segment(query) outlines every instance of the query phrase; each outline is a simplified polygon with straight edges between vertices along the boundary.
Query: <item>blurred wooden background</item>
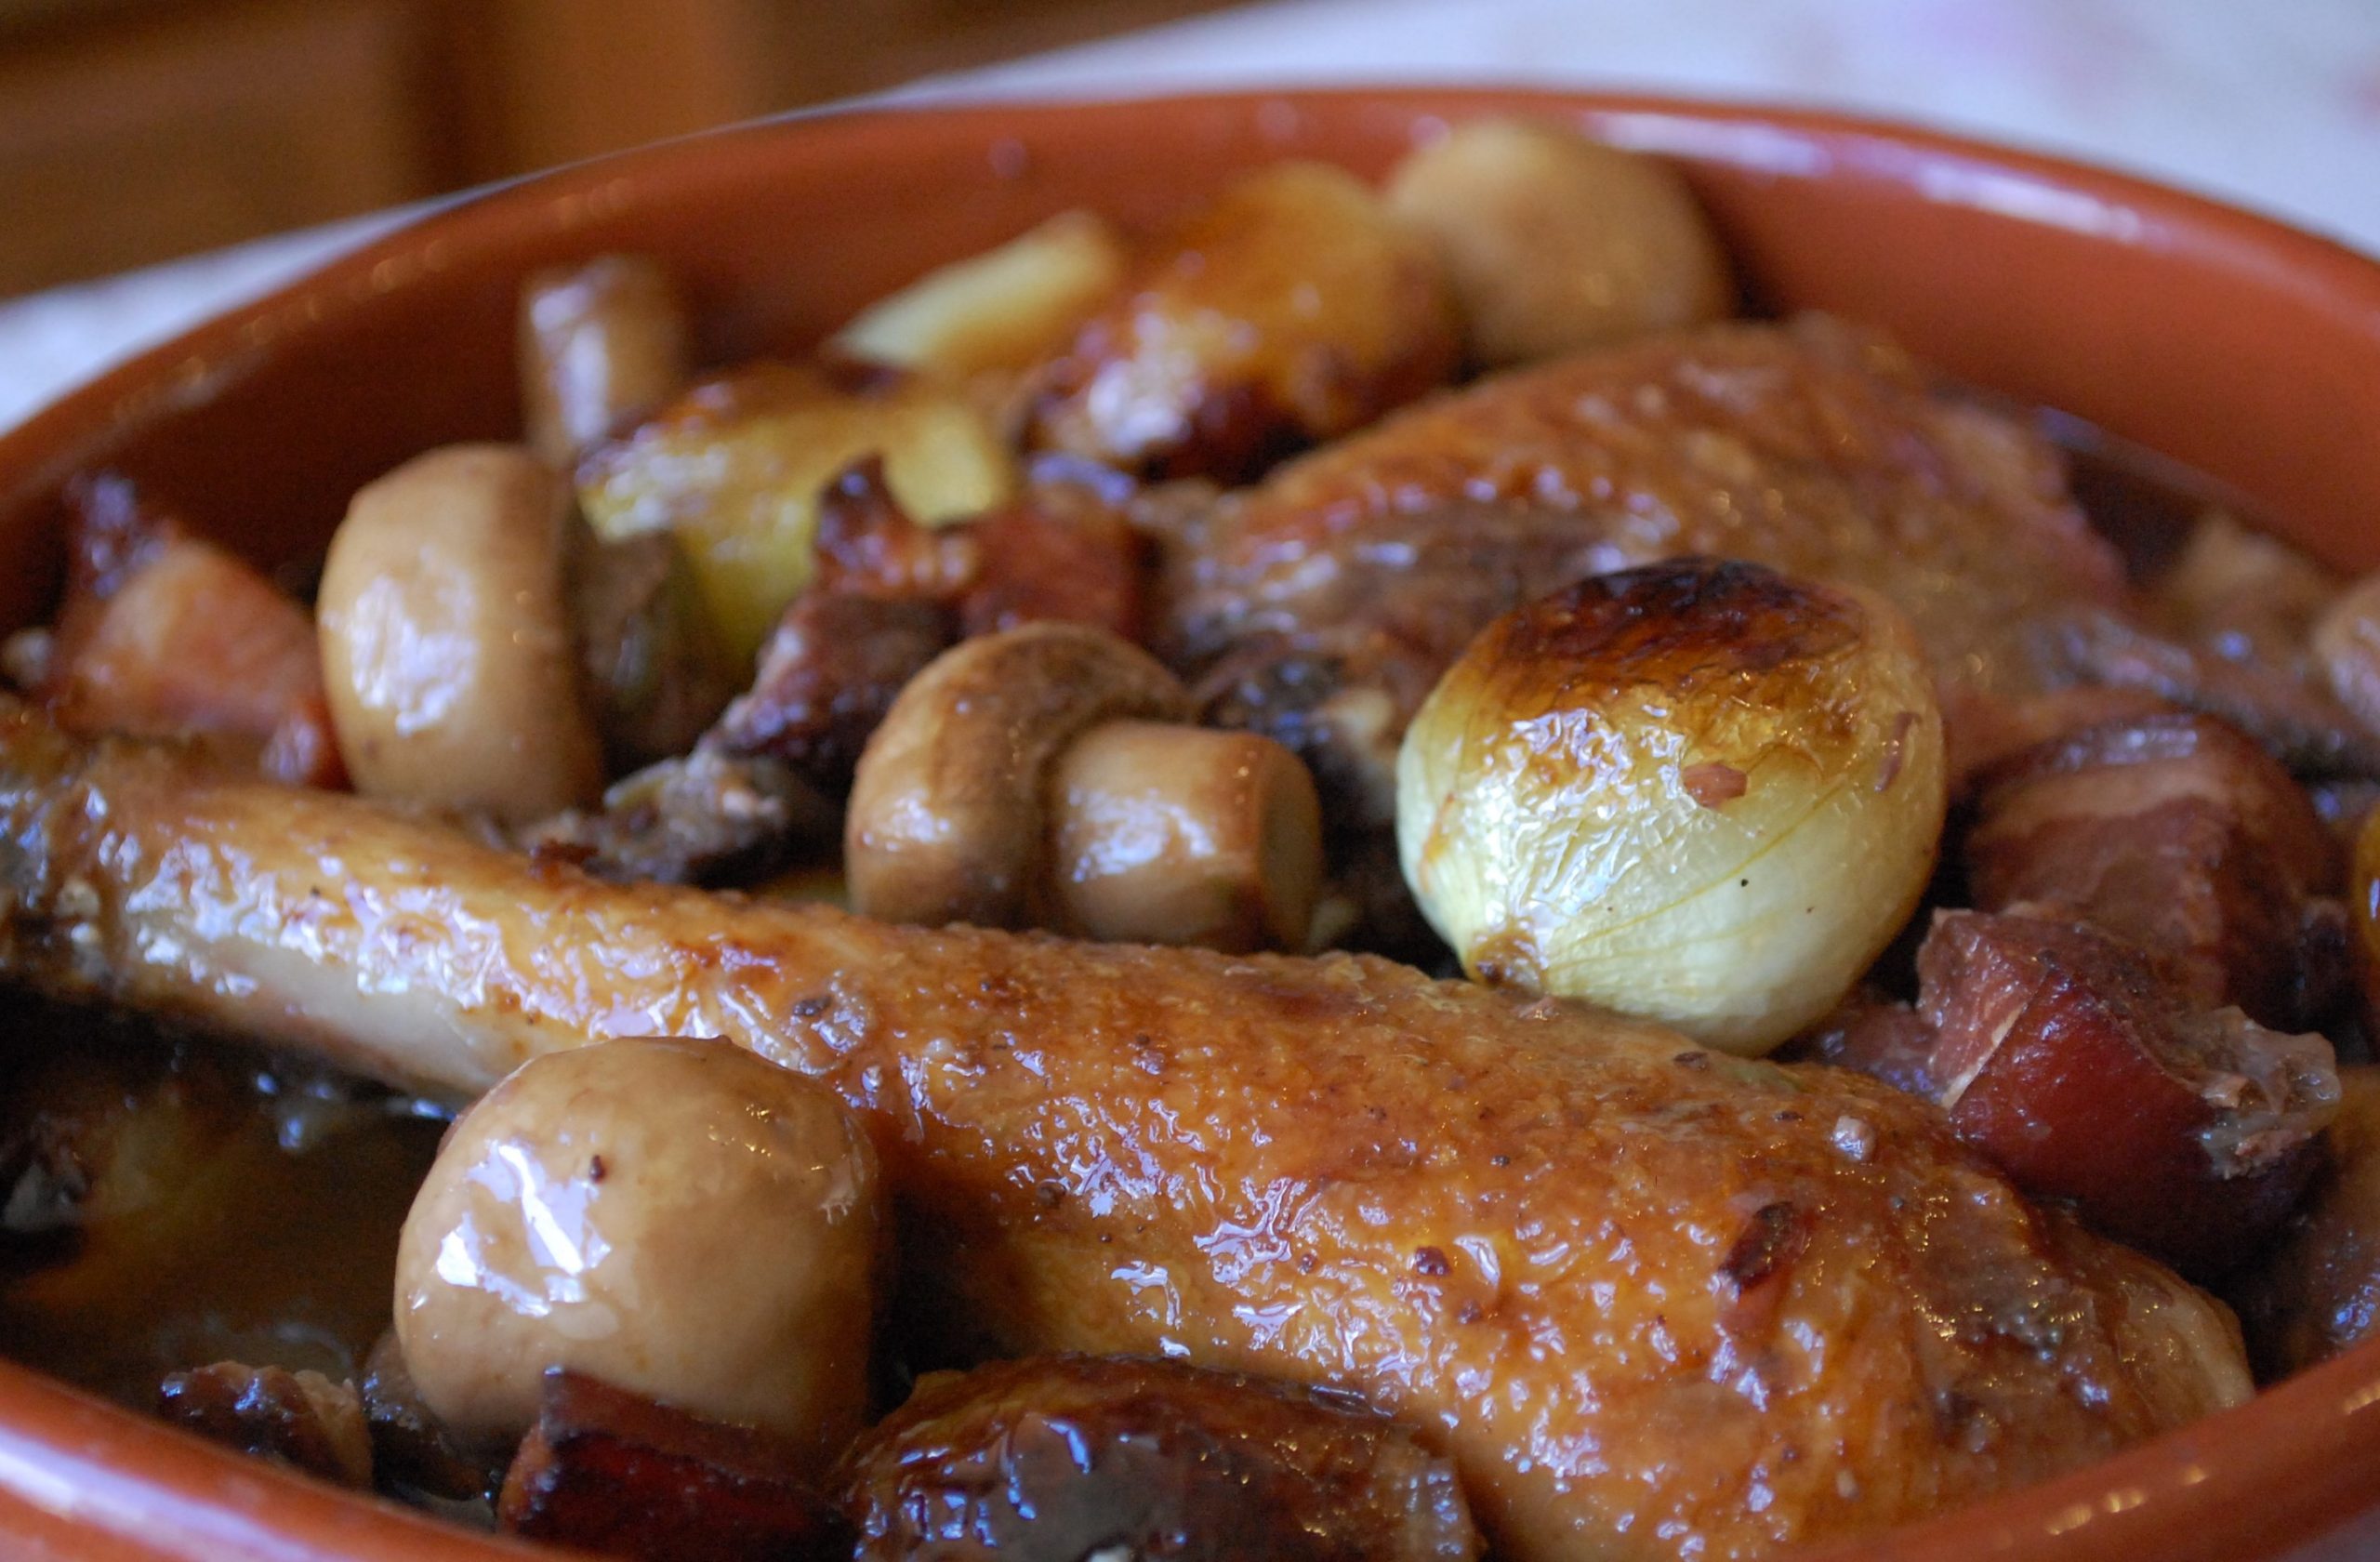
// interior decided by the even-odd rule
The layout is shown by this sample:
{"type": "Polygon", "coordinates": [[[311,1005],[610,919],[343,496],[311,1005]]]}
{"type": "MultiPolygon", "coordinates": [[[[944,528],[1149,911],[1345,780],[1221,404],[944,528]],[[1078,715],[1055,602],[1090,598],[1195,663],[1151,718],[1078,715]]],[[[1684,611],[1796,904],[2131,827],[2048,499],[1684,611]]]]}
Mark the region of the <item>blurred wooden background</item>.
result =
{"type": "Polygon", "coordinates": [[[1223,0],[0,0],[0,297],[386,205],[678,133],[1217,8],[1223,0]]]}

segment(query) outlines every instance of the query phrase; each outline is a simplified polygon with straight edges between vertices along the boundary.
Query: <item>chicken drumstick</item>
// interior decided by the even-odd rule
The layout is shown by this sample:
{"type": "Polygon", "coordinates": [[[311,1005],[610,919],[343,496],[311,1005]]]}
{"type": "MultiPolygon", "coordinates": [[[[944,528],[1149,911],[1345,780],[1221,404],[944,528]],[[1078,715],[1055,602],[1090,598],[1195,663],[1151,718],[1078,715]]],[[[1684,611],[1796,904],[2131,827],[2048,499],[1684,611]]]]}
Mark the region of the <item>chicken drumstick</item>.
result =
{"type": "Polygon", "coordinates": [[[721,1037],[830,1082],[867,1121],[900,1206],[910,1259],[903,1285],[987,1350],[1137,1352],[1355,1389],[1447,1448],[1501,1555],[1522,1561],[1741,1556],[1888,1525],[2075,1466],[2245,1396],[2249,1384],[2229,1316],[2156,1265],[2029,1204],[1950,1139],[1932,1108],[1857,1076],[1715,1057],[1667,1031],[1449,983],[1371,958],[1246,959],[960,930],[934,932],[685,890],[607,885],[342,798],[231,778],[166,748],[67,738],[35,714],[0,710],[0,974],[312,1049],[364,1072],[470,1093],[534,1053],[628,1033],[721,1037]]]}

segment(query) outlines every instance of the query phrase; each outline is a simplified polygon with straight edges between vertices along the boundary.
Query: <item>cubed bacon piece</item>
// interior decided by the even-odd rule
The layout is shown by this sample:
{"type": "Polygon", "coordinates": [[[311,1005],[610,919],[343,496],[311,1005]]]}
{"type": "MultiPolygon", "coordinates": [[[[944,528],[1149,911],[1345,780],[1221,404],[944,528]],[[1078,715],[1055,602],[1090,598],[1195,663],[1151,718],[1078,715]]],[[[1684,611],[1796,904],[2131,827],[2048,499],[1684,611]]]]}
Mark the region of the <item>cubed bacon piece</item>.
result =
{"type": "Polygon", "coordinates": [[[2342,870],[2336,844],[2302,788],[2251,739],[2218,719],[2177,713],[2094,724],[2018,754],[1984,776],[1964,855],[1977,907],[1994,911],[2023,904],[2051,907],[2156,954],[2201,1007],[2236,1005],[2262,1024],[2294,1028],[2320,1022],[2345,991],[2343,946],[2322,897],[2335,891],[2342,870]]]}
{"type": "Polygon", "coordinates": [[[253,1455],[267,1457],[339,1484],[368,1489],[372,1480],[372,1448],[358,1394],[350,1383],[335,1383],[319,1373],[226,1361],[165,1376],[159,1389],[159,1414],[178,1425],[253,1455]]]}
{"type": "Polygon", "coordinates": [[[1150,566],[1146,544],[1116,502],[1114,477],[1077,464],[1038,463],[1033,481],[1012,503],[968,521],[933,527],[921,526],[904,511],[885,483],[880,458],[869,456],[841,473],[822,497],[816,542],[818,591],[940,602],[959,614],[967,635],[988,633],[1043,619],[1087,623],[1137,641],[1144,628],[1144,578],[1150,566]]]}
{"type": "Polygon", "coordinates": [[[705,746],[734,756],[766,756],[781,761],[827,797],[847,793],[860,753],[904,685],[952,642],[956,631],[950,612],[931,600],[878,596],[813,588],[790,604],[764,645],[751,688],[733,701],[704,741],[705,746]]]}
{"type": "Polygon", "coordinates": [[[209,735],[256,744],[261,771],[294,785],[337,786],[345,779],[324,698],[316,630],[310,616],[253,567],[148,508],[123,479],[101,477],[77,485],[70,496],[75,510],[69,588],[41,694],[63,723],[79,730],[151,735],[209,735]]]}
{"type": "Polygon", "coordinates": [[[1932,1065],[1954,1128],[2032,1195],[2069,1199],[2102,1231],[2158,1254],[2192,1277],[2211,1277],[2237,1265],[2288,1212],[2320,1164],[2320,1134],[2340,1098],[2334,1054],[2323,1037],[2269,1031],[2233,1008],[2201,1010],[2188,1003],[2152,956],[2078,920],[2024,913],[1940,912],[1919,956],[1920,1013],[1939,1033],[1932,1065]]]}
{"type": "Polygon", "coordinates": [[[796,1459],[754,1430],[706,1421],[583,1375],[556,1370],[548,1374],[541,1412],[505,1478],[496,1512],[502,1529],[537,1541],[646,1562],[820,1562],[850,1552],[835,1546],[840,1528],[831,1510],[800,1477],[796,1459]]]}
{"type": "Polygon", "coordinates": [[[971,523],[982,561],[975,580],[959,603],[966,634],[993,633],[1034,621],[1053,620],[1093,625],[1137,642],[1144,633],[1144,581],[1149,565],[1144,538],[1092,488],[1076,483],[1041,483],[1029,487],[1013,504],[971,523]]]}
{"type": "MultiPolygon", "coordinates": [[[[924,1378],[908,1402],[860,1439],[842,1463],[840,1503],[858,1537],[859,1562],[931,1557],[945,1562],[1078,1562],[1090,1557],[1164,1557],[1175,1562],[1464,1562],[1483,1550],[1451,1463],[1427,1450],[1411,1433],[1346,1396],[1162,1360],[1064,1356],[1021,1359],[924,1378]]],[[[1445,1257],[1425,1247],[1416,1260],[1419,1273],[1444,1272],[1445,1257]]]]}
{"type": "Polygon", "coordinates": [[[384,1486],[413,1490],[450,1500],[483,1499],[494,1486],[497,1469],[461,1447],[421,1398],[393,1330],[383,1333],[366,1358],[360,1394],[370,1439],[375,1473],[384,1486]]]}
{"type": "Polygon", "coordinates": [[[881,457],[871,454],[840,473],[821,496],[813,548],[816,563],[814,588],[839,593],[946,601],[967,589],[980,569],[980,554],[970,528],[963,524],[927,527],[912,519],[891,492],[881,457]]]}

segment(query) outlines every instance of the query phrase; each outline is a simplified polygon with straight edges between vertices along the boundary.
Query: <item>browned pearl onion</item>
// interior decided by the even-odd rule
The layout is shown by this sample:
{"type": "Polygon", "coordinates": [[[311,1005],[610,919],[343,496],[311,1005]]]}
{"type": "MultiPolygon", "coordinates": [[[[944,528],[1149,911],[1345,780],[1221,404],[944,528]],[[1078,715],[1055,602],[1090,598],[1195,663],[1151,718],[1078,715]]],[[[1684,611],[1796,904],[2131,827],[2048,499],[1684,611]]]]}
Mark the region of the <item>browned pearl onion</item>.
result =
{"type": "Polygon", "coordinates": [[[1232,950],[1303,946],[1322,875],[1319,807],[1302,761],[1267,738],[1192,728],[1182,684],[1144,652],[1107,631],[1073,624],[1041,623],[968,641],[939,656],[906,686],[861,756],[846,820],[845,857],[853,909],[892,921],[1048,928],[1108,941],[1197,945],[1232,950]]]}
{"type": "Polygon", "coordinates": [[[1396,827],[1404,871],[1422,910],[1474,976],[1666,1023],[1715,1049],[1752,1055],[1771,1049],[1831,1009],[1906,921],[1928,881],[1946,807],[1942,724],[1930,671],[1908,620],[1882,597],[1857,588],[1794,579],[1750,563],[1687,558],[1592,578],[1512,611],[1479,634],[1417,711],[1399,749],[1396,827]]]}
{"type": "Polygon", "coordinates": [[[1284,447],[1329,440],[1449,379],[1460,355],[1459,323],[1443,265],[1429,237],[1397,220],[1366,181],[1337,166],[1292,159],[1237,176],[1168,232],[1136,246],[1120,285],[1074,335],[1070,345],[1030,370],[1026,443],[1130,470],[1234,480],[1253,475],[1284,447]]]}

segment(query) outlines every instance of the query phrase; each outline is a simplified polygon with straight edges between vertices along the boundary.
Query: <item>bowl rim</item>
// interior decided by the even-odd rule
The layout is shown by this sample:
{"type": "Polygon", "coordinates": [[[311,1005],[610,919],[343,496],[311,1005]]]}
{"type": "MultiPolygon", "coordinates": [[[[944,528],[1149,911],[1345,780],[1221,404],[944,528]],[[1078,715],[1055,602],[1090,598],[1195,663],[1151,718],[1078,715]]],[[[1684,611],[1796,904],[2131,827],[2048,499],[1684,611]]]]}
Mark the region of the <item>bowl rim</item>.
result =
{"type": "MultiPolygon", "coordinates": [[[[1755,172],[1810,179],[1821,172],[1919,187],[1929,201],[1989,206],[2023,189],[2081,202],[2068,222],[2115,210],[2279,280],[2380,347],[2380,258],[2282,220],[2141,176],[1938,128],[1792,103],[1524,85],[1403,82],[1121,96],[975,97],[798,110],[579,162],[456,196],[256,298],[126,358],[0,432],[0,494],[46,491],[90,457],[93,447],[205,399],[279,339],[402,285],[405,271],[469,264],[533,211],[664,173],[725,140],[760,137],[851,137],[925,126],[952,137],[972,126],[995,143],[1026,126],[1146,111],[1263,116],[1316,106],[1378,111],[1410,126],[1503,112],[1567,117],[1626,147],[1712,156],[1755,172]]],[[[2109,1551],[2187,1562],[2234,1558],[2251,1523],[2262,1555],[2280,1557],[2380,1504],[2380,1339],[2216,1413],[2082,1469],[1896,1529],[1807,1554],[1839,1562],[1983,1562],[2014,1555],[2074,1561],[2109,1551]]],[[[178,1556],[522,1557],[539,1554],[500,1537],[469,1534],[381,1500],[348,1494],[207,1443],[8,1360],[0,1360],[0,1531],[14,1518],[86,1558],[178,1556]]]]}

